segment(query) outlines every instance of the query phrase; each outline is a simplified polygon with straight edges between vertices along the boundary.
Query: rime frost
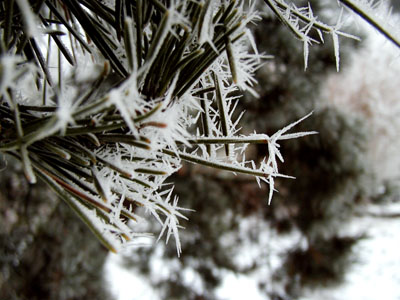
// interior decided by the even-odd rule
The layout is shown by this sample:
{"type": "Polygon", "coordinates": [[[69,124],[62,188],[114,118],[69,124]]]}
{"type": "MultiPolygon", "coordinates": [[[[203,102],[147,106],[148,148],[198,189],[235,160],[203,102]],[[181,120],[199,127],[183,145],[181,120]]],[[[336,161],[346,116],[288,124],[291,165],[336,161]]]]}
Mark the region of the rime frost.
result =
{"type": "MultiPolygon", "coordinates": [[[[279,141],[305,136],[316,132],[288,133],[291,129],[309,115],[270,135],[256,133],[246,136],[240,134],[240,118],[234,112],[242,93],[247,92],[256,96],[254,73],[267,56],[258,52],[248,25],[260,19],[254,1],[234,1],[212,0],[192,1],[174,0],[168,8],[163,1],[140,1],[128,11],[123,10],[119,20],[114,22],[114,14],[108,15],[118,3],[105,0],[103,16],[94,18],[95,10],[79,5],[71,7],[72,0],[62,6],[45,0],[42,10],[55,18],[50,24],[36,17],[25,0],[17,0],[26,25],[15,39],[29,38],[35,67],[23,57],[18,55],[17,44],[8,39],[0,58],[1,127],[0,132],[0,151],[13,155],[21,160],[28,178],[34,183],[36,174],[44,180],[77,212],[106,246],[116,251],[132,243],[138,235],[134,225],[148,220],[142,211],[153,217],[161,226],[160,238],[165,233],[167,241],[174,236],[178,254],[182,251],[179,238],[180,220],[186,218],[171,187],[167,185],[168,177],[179,170],[184,162],[188,162],[255,177],[258,183],[264,181],[269,187],[268,204],[276,190],[274,185],[276,177],[291,177],[278,172],[279,163],[284,161],[279,141]],[[261,143],[269,145],[266,157],[260,164],[246,160],[245,154],[248,144],[261,143]],[[53,32],[43,56],[40,52],[47,43],[42,35],[53,32]],[[93,20],[97,21],[102,33],[90,29],[93,20]],[[88,74],[82,66],[96,72],[88,74]],[[84,32],[88,35],[88,41],[83,40],[84,32]],[[63,30],[69,34],[59,38],[63,30]],[[32,95],[32,86],[37,90],[32,95]],[[84,22],[87,16],[91,22],[84,22]]],[[[304,45],[304,62],[307,69],[310,46],[323,41],[323,35],[332,35],[336,60],[339,67],[339,36],[355,38],[341,31],[342,21],[340,16],[335,26],[326,25],[314,15],[310,6],[299,8],[282,0],[264,0],[267,5],[304,45]],[[320,41],[311,37],[311,31],[317,31],[320,41]]]]}

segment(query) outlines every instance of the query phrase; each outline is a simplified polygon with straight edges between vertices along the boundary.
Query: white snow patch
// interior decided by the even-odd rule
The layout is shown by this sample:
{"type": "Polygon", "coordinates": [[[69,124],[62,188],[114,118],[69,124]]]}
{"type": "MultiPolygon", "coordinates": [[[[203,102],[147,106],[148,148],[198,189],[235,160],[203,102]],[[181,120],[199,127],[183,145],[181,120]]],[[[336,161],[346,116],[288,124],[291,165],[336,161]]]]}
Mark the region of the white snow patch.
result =
{"type": "Polygon", "coordinates": [[[241,300],[245,299],[260,300],[265,300],[265,298],[260,292],[257,284],[257,280],[245,275],[237,275],[232,272],[226,272],[224,279],[220,287],[217,289],[216,294],[220,299],[241,300]]]}
{"type": "MultiPolygon", "coordinates": [[[[353,251],[356,255],[356,262],[347,273],[343,284],[335,288],[317,290],[308,292],[301,300],[317,300],[321,299],[332,300],[352,299],[353,300],[366,300],[387,299],[396,300],[400,299],[400,273],[398,272],[400,268],[400,255],[398,249],[399,242],[398,235],[400,231],[400,218],[388,219],[365,217],[356,219],[349,225],[349,230],[355,232],[366,231],[367,237],[359,242],[354,246],[353,251]]],[[[387,211],[394,211],[390,206],[387,211]]],[[[398,208],[398,204],[393,206],[398,208]]]]}
{"type": "Polygon", "coordinates": [[[110,253],[105,264],[104,269],[105,279],[108,283],[111,293],[114,297],[114,299],[123,300],[151,300],[160,299],[158,295],[154,291],[150,285],[149,285],[144,277],[139,275],[131,270],[124,269],[121,264],[123,257],[115,254],[110,253]]]}

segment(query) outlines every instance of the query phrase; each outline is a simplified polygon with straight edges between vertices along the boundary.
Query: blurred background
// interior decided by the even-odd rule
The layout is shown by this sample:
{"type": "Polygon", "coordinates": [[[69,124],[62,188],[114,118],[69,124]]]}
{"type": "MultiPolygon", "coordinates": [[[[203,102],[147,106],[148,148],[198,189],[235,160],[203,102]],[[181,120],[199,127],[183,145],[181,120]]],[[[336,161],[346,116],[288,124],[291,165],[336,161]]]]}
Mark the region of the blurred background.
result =
{"type": "MultiPolygon", "coordinates": [[[[279,21],[266,11],[263,21],[253,28],[259,50],[275,57],[257,71],[259,99],[247,94],[240,101],[237,111],[246,110],[241,126],[244,133],[255,131],[270,134],[313,111],[313,115],[297,126],[297,131],[315,130],[320,134],[283,142],[281,147],[286,162],[280,165],[280,173],[296,176],[295,180],[288,179],[276,180],[277,191],[271,205],[267,205],[267,186],[259,187],[253,179],[186,164],[170,181],[175,183],[175,192],[180,198],[180,206],[192,209],[181,233],[183,254],[177,258],[174,243],[165,244],[161,241],[150,247],[135,248],[120,256],[109,254],[79,219],[42,184],[30,185],[25,181],[21,166],[11,160],[1,158],[0,191],[0,299],[242,299],[246,297],[250,299],[400,299],[400,257],[396,250],[396,236],[400,229],[400,159],[399,154],[400,104],[397,91],[400,84],[400,51],[369,28],[360,24],[353,33],[363,38],[361,43],[350,39],[341,39],[341,71],[337,73],[331,40],[311,48],[308,71],[304,71],[303,47],[279,21]]],[[[310,1],[315,15],[332,25],[336,22],[338,14],[336,1],[315,1],[310,1]]],[[[267,154],[267,147],[260,145],[251,149],[247,156],[258,161],[267,154]]],[[[157,232],[156,223],[140,230],[157,232]]],[[[393,0],[395,18],[400,5],[393,0]]],[[[300,5],[306,1],[295,1],[300,5]]]]}

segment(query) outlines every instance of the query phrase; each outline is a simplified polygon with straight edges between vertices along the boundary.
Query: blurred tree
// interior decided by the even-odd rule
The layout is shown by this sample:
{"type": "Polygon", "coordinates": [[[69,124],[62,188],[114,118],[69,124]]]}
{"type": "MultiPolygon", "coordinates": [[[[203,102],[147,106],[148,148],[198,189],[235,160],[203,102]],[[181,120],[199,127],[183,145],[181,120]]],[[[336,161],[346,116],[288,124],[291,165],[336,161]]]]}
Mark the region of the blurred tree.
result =
{"type": "Polygon", "coordinates": [[[391,0],[391,6],[392,6],[394,11],[398,13],[399,11],[400,13],[400,4],[399,2],[395,0],[391,0]]]}
{"type": "Polygon", "coordinates": [[[0,252],[0,299],[58,299],[62,300],[79,299],[110,299],[108,290],[103,283],[103,276],[100,271],[108,252],[97,241],[83,223],[73,214],[71,210],[57,199],[54,194],[42,182],[35,185],[30,185],[25,178],[20,165],[10,158],[0,174],[0,252]]]}

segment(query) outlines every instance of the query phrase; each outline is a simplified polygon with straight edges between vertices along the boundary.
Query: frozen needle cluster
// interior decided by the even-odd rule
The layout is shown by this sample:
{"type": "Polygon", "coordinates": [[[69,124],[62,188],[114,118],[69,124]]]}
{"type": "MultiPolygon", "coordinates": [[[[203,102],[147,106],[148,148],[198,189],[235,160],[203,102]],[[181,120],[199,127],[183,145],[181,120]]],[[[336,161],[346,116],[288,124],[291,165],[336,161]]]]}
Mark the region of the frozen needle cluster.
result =
{"type": "MultiPolygon", "coordinates": [[[[253,1],[241,0],[232,1],[216,0],[187,1],[179,0],[138,0],[134,1],[62,0],[33,1],[1,1],[0,84],[0,151],[21,160],[27,178],[33,184],[38,176],[50,185],[87,224],[101,241],[114,252],[135,241],[140,234],[135,232],[135,225],[147,219],[141,212],[145,211],[161,224],[161,233],[175,238],[178,254],[181,250],[179,239],[179,220],[185,217],[172,188],[165,183],[168,177],[181,168],[184,161],[255,177],[258,182],[265,181],[270,189],[268,201],[272,199],[275,177],[289,177],[278,172],[278,161],[284,162],[279,149],[279,141],[304,136],[315,132],[288,133],[301,119],[270,136],[263,134],[240,135],[239,117],[233,112],[244,90],[256,95],[254,73],[265,57],[258,53],[248,25],[260,20],[253,1]],[[259,164],[246,160],[244,154],[248,145],[257,143],[269,144],[266,158],[259,164]]],[[[347,35],[340,31],[340,20],[337,26],[328,26],[318,21],[309,7],[299,9],[280,0],[265,0],[269,7],[304,43],[304,55],[307,62],[309,44],[315,42],[309,35],[310,30],[317,30],[321,38],[326,32],[332,35],[338,62],[338,35],[347,35]]]]}

